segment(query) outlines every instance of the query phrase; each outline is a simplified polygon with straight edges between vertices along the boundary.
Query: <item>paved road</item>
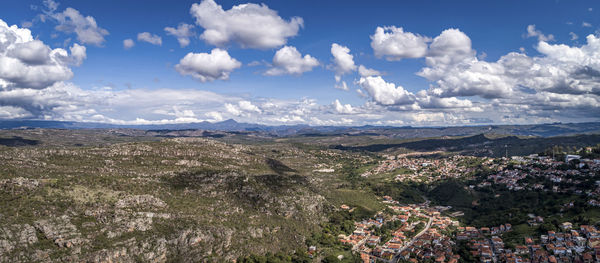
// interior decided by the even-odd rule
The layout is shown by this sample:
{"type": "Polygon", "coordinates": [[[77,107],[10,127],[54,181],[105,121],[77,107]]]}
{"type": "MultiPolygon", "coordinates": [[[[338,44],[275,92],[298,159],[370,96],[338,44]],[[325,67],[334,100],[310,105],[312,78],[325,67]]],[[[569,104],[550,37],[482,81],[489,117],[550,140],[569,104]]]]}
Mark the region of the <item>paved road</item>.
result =
{"type": "Polygon", "coordinates": [[[413,245],[415,241],[429,229],[432,223],[433,219],[433,217],[429,217],[428,223],[426,225],[424,229],[414,236],[411,240],[411,241],[401,248],[397,254],[392,258],[391,262],[395,263],[399,261],[400,255],[404,250],[413,245]]]}

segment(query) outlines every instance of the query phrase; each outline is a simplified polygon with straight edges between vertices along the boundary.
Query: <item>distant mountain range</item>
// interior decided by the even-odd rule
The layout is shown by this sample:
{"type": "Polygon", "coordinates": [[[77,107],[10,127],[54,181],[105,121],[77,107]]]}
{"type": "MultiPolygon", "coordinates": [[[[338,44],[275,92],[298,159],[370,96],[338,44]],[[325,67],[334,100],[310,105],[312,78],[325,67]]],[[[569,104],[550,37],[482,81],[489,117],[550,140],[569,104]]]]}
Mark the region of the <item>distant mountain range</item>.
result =
{"type": "Polygon", "coordinates": [[[352,136],[371,135],[378,135],[393,138],[416,138],[450,136],[467,136],[485,133],[494,134],[545,137],[571,135],[580,134],[600,134],[600,122],[576,123],[559,123],[524,125],[495,125],[473,126],[431,127],[411,127],[373,126],[369,125],[361,126],[320,126],[298,125],[287,125],[271,126],[267,125],[236,122],[233,118],[225,121],[212,123],[208,122],[177,124],[149,125],[119,125],[99,123],[59,121],[27,120],[10,120],[0,121],[0,129],[48,128],[61,129],[137,129],[155,133],[167,133],[171,136],[176,136],[180,133],[189,133],[189,130],[256,133],[268,136],[284,137],[289,136],[319,136],[342,135],[352,136]]]}

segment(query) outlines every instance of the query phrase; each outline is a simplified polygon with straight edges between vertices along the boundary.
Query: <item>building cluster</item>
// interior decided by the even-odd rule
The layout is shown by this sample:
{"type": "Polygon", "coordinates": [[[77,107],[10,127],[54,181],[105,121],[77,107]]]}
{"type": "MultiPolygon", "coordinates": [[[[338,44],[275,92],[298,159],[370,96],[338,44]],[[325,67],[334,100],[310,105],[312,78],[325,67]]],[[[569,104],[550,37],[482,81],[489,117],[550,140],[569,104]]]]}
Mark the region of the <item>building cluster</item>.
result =
{"type": "Polygon", "coordinates": [[[456,241],[468,241],[470,252],[474,258],[479,258],[480,262],[523,262],[524,258],[518,254],[509,249],[506,249],[503,240],[500,235],[513,230],[511,224],[503,224],[497,227],[483,227],[479,228],[471,227],[458,227],[456,234],[456,241]]]}
{"type": "MultiPolygon", "coordinates": [[[[505,244],[506,233],[514,231],[512,225],[507,223],[491,227],[459,227],[459,223],[451,218],[440,214],[451,207],[430,207],[429,203],[402,205],[385,195],[384,200],[388,208],[370,219],[355,223],[355,229],[352,234],[338,236],[341,242],[352,247],[353,251],[360,254],[363,262],[396,262],[400,261],[421,262],[457,262],[462,258],[458,255],[459,243],[465,245],[471,256],[481,262],[551,262],[600,262],[600,232],[594,226],[584,225],[576,227],[567,221],[560,225],[560,231],[550,231],[538,237],[526,237],[515,242],[514,238],[508,239],[509,245],[505,244]],[[377,230],[391,225],[399,226],[383,236],[375,235],[382,232],[377,230]]],[[[583,159],[579,156],[569,155],[562,161],[534,155],[524,157],[515,157],[511,159],[480,159],[475,161],[483,164],[492,171],[482,182],[470,186],[470,188],[503,185],[514,191],[542,191],[573,194],[587,197],[587,204],[600,207],[600,181],[596,177],[600,172],[600,160],[583,159]]],[[[364,173],[363,177],[375,174],[400,172],[395,178],[399,181],[414,181],[427,183],[450,178],[460,178],[473,173],[472,157],[457,156],[437,159],[401,155],[399,156],[387,156],[374,168],[364,173]]],[[[544,218],[530,213],[527,222],[531,227],[538,226],[544,223],[544,218]]],[[[576,204],[572,201],[563,204],[563,207],[572,207],[576,204]]]]}
{"type": "Polygon", "coordinates": [[[395,176],[396,181],[411,181],[428,183],[451,178],[458,178],[468,174],[474,170],[463,165],[464,162],[475,159],[475,157],[471,157],[459,155],[452,156],[447,158],[441,158],[437,159],[420,157],[411,157],[403,155],[393,156],[386,155],[384,160],[379,163],[376,167],[362,174],[363,177],[367,177],[373,174],[392,173],[400,169],[405,169],[395,176]]]}
{"type": "MultiPolygon", "coordinates": [[[[525,237],[523,241],[524,245],[517,245],[511,249],[506,247],[501,237],[492,233],[492,230],[488,228],[460,227],[457,232],[457,240],[464,240],[468,241],[472,256],[482,262],[542,262],[547,263],[570,262],[600,262],[600,233],[594,226],[582,225],[577,229],[573,228],[573,224],[565,222],[561,224],[561,232],[549,231],[538,239],[530,237],[525,237]]],[[[510,227],[505,225],[505,231],[510,231],[510,227]]]]}
{"type": "Polygon", "coordinates": [[[456,263],[460,258],[460,256],[454,252],[455,243],[451,236],[446,235],[444,231],[438,228],[432,226],[422,235],[416,238],[413,243],[400,253],[399,258],[405,260],[412,262],[431,262],[429,261],[456,263]]]}
{"type": "Polygon", "coordinates": [[[495,172],[487,177],[485,181],[470,187],[477,187],[481,188],[490,186],[494,184],[504,185],[510,190],[537,190],[561,193],[568,193],[589,196],[588,204],[600,207],[600,181],[596,181],[595,189],[584,188],[583,182],[586,178],[590,178],[600,174],[600,160],[580,159],[574,159],[579,156],[569,155],[570,160],[578,160],[579,163],[573,167],[562,161],[557,161],[547,157],[542,157],[534,155],[523,157],[513,157],[513,161],[517,161],[518,163],[510,166],[505,164],[497,166],[495,172]]]}
{"type": "Polygon", "coordinates": [[[442,262],[457,262],[459,257],[453,253],[454,243],[451,236],[445,235],[458,226],[459,222],[441,215],[441,211],[448,209],[448,207],[429,207],[429,203],[402,205],[388,196],[384,196],[384,201],[388,206],[390,213],[379,212],[374,218],[355,223],[355,229],[351,235],[339,235],[340,242],[351,246],[353,251],[360,253],[364,262],[395,262],[399,259],[403,259],[418,262],[430,259],[442,262]],[[399,222],[399,227],[391,230],[391,236],[387,241],[374,234],[376,228],[382,228],[385,224],[399,222]]]}

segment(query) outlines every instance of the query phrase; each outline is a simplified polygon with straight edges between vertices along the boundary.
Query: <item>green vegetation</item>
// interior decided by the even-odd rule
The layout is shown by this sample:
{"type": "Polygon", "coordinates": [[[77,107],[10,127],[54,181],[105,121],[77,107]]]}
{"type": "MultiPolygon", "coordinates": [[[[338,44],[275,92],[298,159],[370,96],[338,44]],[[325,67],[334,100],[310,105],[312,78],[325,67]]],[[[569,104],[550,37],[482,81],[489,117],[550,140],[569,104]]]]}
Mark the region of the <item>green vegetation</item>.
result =
{"type": "MultiPolygon", "coordinates": [[[[86,261],[95,258],[106,259],[108,254],[124,250],[137,256],[131,260],[152,261],[143,255],[165,256],[171,263],[191,258],[206,262],[238,261],[243,262],[360,262],[359,257],[339,242],[338,236],[350,234],[354,229],[354,222],[369,218],[386,208],[381,197],[386,196],[405,204],[422,203],[429,200],[435,205],[449,205],[454,208],[447,212],[462,211],[461,224],[479,227],[512,223],[514,230],[503,235],[508,248],[521,244],[524,236],[536,236],[559,227],[560,222],[571,221],[577,226],[583,224],[600,225],[600,209],[587,205],[585,196],[544,191],[512,191],[501,185],[481,188],[472,186],[483,182],[492,171],[482,158],[465,158],[458,165],[470,168],[464,177],[431,183],[395,182],[395,175],[414,172],[405,168],[394,168],[389,172],[360,176],[373,170],[384,158],[379,152],[431,151],[446,147],[447,151],[496,156],[502,155],[506,143],[524,153],[564,142],[570,148],[554,149],[589,157],[600,155],[600,145],[587,149],[582,146],[600,138],[594,135],[552,138],[543,143],[537,138],[478,135],[445,139],[441,138],[405,140],[378,136],[303,136],[283,138],[255,137],[242,134],[203,134],[206,138],[160,138],[128,131],[78,130],[0,131],[0,190],[0,227],[4,231],[16,231],[26,224],[37,228],[34,233],[38,241],[30,245],[19,245],[0,256],[0,261],[9,261],[20,255],[33,255],[24,261],[35,261],[39,251],[48,251],[49,259],[55,261],[86,261]],[[65,227],[68,235],[85,240],[77,245],[81,252],[73,248],[59,248],[51,234],[41,231],[40,220],[52,220],[63,218],[59,226],[49,223],[49,228],[65,227]],[[527,225],[528,213],[545,217],[545,223],[538,226],[527,225]],[[311,245],[316,247],[312,258],[306,253],[311,245]],[[339,147],[325,147],[346,141],[352,143],[339,147]],[[350,206],[348,210],[340,209],[342,205],[350,206]],[[564,206],[573,201],[573,207],[564,206]]],[[[594,190],[599,176],[573,176],[568,179],[577,180],[582,190],[594,190]]],[[[401,222],[396,221],[372,230],[386,242],[401,222]]],[[[521,182],[570,187],[569,182],[554,183],[544,179],[528,177],[521,182]]],[[[472,260],[462,243],[456,249],[465,260],[472,260]]],[[[452,153],[442,152],[429,158],[445,158],[452,153]]],[[[575,162],[557,168],[565,170],[575,168],[575,162]]],[[[420,223],[411,234],[417,234],[425,225],[420,223]]],[[[164,137],[171,133],[152,131],[164,137]]],[[[518,167],[516,161],[508,167],[518,167]]]]}
{"type": "Polygon", "coordinates": [[[278,252],[274,254],[270,253],[263,255],[252,255],[245,257],[239,257],[236,262],[243,263],[306,263],[311,262],[310,257],[305,253],[297,253],[290,255],[278,252]]]}

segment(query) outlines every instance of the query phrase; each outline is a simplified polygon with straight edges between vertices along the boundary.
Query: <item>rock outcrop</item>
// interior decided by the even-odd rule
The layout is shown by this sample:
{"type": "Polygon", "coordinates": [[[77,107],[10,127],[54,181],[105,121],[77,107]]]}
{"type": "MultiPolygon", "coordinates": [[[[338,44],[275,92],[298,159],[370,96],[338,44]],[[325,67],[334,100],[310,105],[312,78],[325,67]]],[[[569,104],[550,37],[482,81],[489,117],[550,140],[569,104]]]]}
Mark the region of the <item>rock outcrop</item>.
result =
{"type": "Polygon", "coordinates": [[[65,216],[58,217],[49,219],[39,220],[34,223],[36,229],[42,233],[46,238],[52,241],[59,247],[65,247],[70,248],[75,246],[79,246],[89,241],[81,237],[81,234],[75,226],[70,221],[69,217],[65,215],[65,216]]]}

